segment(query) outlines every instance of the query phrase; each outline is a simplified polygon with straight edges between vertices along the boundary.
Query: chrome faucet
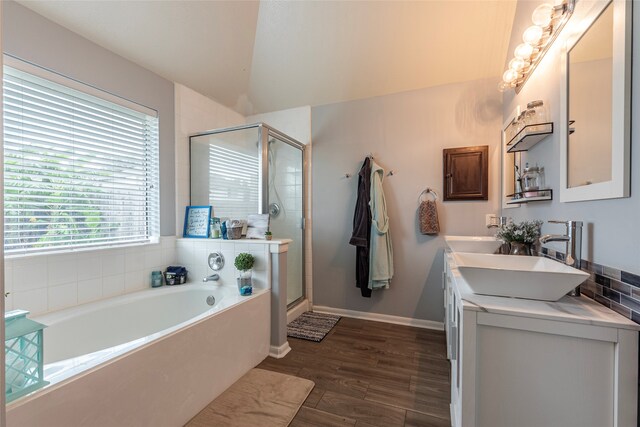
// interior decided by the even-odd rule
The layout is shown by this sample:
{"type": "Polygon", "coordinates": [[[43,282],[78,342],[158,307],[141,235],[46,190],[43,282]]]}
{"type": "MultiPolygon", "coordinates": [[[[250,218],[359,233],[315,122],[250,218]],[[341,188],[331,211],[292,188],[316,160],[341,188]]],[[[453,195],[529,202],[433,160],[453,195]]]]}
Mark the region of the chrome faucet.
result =
{"type": "Polygon", "coordinates": [[[204,277],[202,282],[217,281],[219,280],[219,275],[217,274],[212,274],[212,275],[204,277]]]}
{"type": "MultiPolygon", "coordinates": [[[[566,227],[566,235],[548,234],[539,238],[540,243],[555,242],[565,242],[566,246],[565,257],[565,264],[572,267],[579,269],[581,268],[582,229],[583,225],[583,221],[560,221],[552,220],[548,223],[559,224],[564,224],[566,227]]],[[[580,296],[580,286],[576,286],[573,296],[580,296]]]]}

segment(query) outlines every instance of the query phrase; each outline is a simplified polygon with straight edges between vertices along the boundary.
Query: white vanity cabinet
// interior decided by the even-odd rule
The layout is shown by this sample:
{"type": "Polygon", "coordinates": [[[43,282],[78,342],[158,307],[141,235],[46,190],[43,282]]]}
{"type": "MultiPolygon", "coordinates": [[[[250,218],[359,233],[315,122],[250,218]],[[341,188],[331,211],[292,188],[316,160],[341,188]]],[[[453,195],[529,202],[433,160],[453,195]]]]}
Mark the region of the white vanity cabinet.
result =
{"type": "Polygon", "coordinates": [[[451,364],[451,421],[454,426],[502,427],[607,426],[624,427],[637,425],[638,360],[638,325],[585,297],[565,297],[557,302],[549,302],[477,295],[470,293],[450,254],[446,253],[443,279],[445,296],[447,351],[451,364]]]}

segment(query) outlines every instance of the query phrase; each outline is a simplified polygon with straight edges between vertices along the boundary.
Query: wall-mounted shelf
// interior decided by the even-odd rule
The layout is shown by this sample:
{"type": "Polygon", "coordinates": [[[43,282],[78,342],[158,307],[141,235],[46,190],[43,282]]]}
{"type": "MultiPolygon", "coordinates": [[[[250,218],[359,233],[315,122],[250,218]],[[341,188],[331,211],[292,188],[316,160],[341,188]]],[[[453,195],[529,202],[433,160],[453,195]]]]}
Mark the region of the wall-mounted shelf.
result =
{"type": "Polygon", "coordinates": [[[552,121],[547,123],[533,124],[525,126],[518,134],[511,139],[507,145],[507,152],[511,153],[515,152],[526,151],[545,138],[549,135],[553,133],[554,127],[552,121]]]}
{"type": "Polygon", "coordinates": [[[548,201],[552,200],[553,196],[553,189],[541,189],[543,190],[528,191],[524,191],[512,194],[505,196],[512,199],[506,202],[507,205],[533,202],[542,201],[548,201]],[[530,196],[526,196],[526,194],[530,194],[530,196]]]}

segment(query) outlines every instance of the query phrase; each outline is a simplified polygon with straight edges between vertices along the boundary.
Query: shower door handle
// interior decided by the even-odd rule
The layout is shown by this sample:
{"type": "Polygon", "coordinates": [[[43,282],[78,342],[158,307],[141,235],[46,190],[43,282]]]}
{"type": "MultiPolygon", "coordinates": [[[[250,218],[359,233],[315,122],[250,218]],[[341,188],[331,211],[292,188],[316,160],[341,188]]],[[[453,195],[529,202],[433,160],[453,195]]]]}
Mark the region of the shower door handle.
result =
{"type": "Polygon", "coordinates": [[[301,229],[305,230],[306,228],[306,220],[303,216],[301,219],[301,229]]]}

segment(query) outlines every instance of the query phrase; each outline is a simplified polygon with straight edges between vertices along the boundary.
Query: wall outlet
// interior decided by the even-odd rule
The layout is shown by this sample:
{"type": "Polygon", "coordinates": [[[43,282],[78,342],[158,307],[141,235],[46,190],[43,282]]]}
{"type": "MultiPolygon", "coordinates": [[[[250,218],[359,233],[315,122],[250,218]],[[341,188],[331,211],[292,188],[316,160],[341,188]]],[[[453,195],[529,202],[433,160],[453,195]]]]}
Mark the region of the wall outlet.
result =
{"type": "Polygon", "coordinates": [[[485,224],[487,228],[494,227],[499,227],[500,224],[498,215],[493,214],[486,214],[485,219],[485,224]]]}

